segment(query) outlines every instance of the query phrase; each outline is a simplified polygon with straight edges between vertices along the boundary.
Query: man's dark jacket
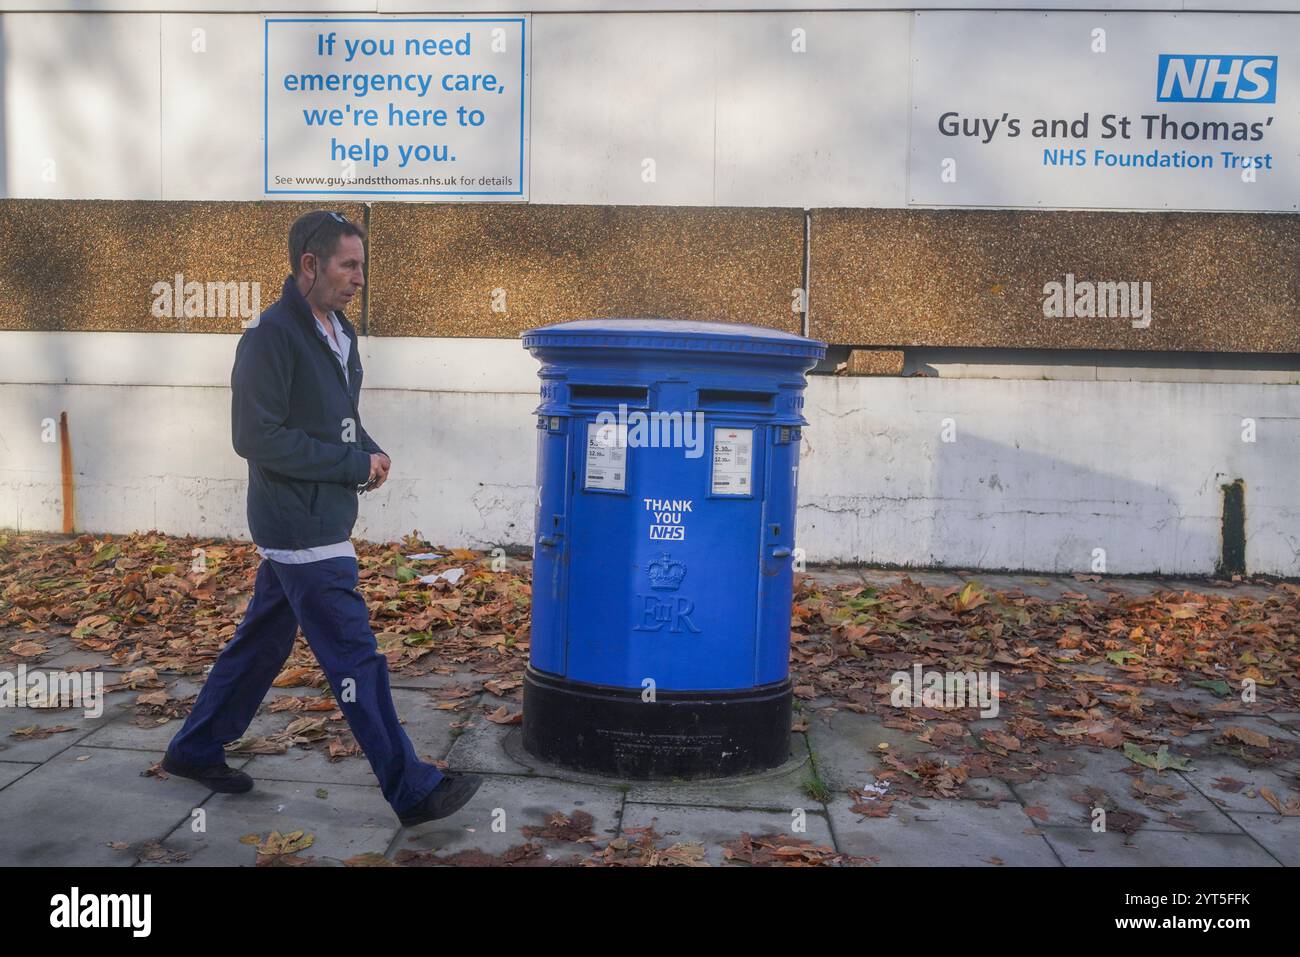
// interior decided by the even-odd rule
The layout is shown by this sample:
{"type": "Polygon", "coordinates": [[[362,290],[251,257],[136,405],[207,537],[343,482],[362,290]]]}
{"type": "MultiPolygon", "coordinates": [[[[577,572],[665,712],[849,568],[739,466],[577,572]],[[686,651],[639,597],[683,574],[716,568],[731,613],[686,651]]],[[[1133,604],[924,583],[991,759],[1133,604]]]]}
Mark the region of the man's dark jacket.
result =
{"type": "Polygon", "coordinates": [[[265,548],[298,549],[340,542],[349,538],[358,513],[358,486],[369,480],[370,454],[382,451],[362,427],[358,407],[363,372],[354,327],[340,311],[337,315],[351,345],[347,359],[349,379],[346,384],[340,363],[319,331],[311,309],[291,274],[286,280],[281,297],[240,337],[231,376],[232,400],[232,436],[235,452],[248,461],[247,517],[253,542],[265,548]]]}

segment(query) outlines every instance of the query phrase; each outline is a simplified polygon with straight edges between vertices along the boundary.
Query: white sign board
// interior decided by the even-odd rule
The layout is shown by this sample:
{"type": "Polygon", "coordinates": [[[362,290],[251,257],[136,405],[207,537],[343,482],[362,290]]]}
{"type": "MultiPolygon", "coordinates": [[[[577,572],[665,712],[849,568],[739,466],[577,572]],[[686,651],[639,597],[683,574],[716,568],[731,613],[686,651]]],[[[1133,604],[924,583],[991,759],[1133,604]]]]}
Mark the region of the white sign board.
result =
{"type": "Polygon", "coordinates": [[[914,15],[909,203],[916,205],[1136,209],[1295,211],[1300,195],[1300,15],[919,12],[914,15]]]}
{"type": "Polygon", "coordinates": [[[626,487],[627,425],[588,423],[586,441],[586,462],[584,482],[584,489],[599,489],[624,491],[626,487]]]}
{"type": "Polygon", "coordinates": [[[753,429],[713,428],[713,449],[711,493],[715,495],[742,495],[747,496],[752,494],[753,429]]]}
{"type": "Polygon", "coordinates": [[[269,194],[379,195],[454,199],[525,200],[526,134],[527,17],[474,17],[265,19],[265,109],[264,193],[269,194]]]}

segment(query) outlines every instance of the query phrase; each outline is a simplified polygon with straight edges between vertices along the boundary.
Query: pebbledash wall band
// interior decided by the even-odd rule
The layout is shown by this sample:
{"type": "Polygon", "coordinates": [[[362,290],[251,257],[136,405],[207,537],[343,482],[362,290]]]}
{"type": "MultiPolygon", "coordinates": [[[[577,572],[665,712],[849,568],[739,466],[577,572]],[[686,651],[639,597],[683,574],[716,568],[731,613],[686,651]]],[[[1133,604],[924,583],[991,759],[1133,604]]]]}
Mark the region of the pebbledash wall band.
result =
{"type": "Polygon", "coordinates": [[[788,666],[796,501],[805,373],[825,354],[825,343],[748,325],[657,319],[602,319],[568,322],[523,333],[523,344],[541,362],[531,660],[525,676],[523,741],[530,754],[572,768],[638,778],[693,777],[734,774],[778,766],[789,758],[791,694],[788,666]]]}

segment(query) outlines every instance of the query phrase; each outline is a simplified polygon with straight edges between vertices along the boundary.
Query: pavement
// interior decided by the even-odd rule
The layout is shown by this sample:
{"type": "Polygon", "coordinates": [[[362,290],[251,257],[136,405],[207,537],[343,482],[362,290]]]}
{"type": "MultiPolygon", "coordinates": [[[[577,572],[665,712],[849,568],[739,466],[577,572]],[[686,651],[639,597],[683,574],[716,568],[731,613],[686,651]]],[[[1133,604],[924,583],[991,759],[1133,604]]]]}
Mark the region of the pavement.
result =
{"type": "MultiPolygon", "coordinates": [[[[477,798],[451,818],[404,829],[385,803],[363,755],[330,760],[321,748],[292,747],[282,754],[230,754],[230,764],[252,774],[256,788],[243,795],[214,794],[195,782],[151,773],[181,719],[154,718],[136,708],[137,689],[109,693],[101,716],[87,718],[80,709],[0,708],[0,865],[192,867],[281,863],[314,865],[650,863],[732,865],[756,861],[886,866],[1271,866],[1300,864],[1300,815],[1291,813],[1300,761],[1264,768],[1226,753],[1198,757],[1189,769],[1150,772],[1177,812],[1163,817],[1138,804],[1129,786],[1136,767],[1118,750],[1077,747],[1057,754],[1062,771],[1031,780],[969,780],[953,799],[901,797],[878,816],[872,804],[883,752],[914,752],[926,746],[872,716],[841,709],[827,715],[805,705],[797,714],[791,759],[779,769],[745,778],[686,782],[640,782],[577,774],[537,761],[521,749],[519,725],[497,724],[483,717],[505,701],[483,689],[459,711],[441,707],[437,692],[467,675],[392,676],[396,706],[419,753],[426,759],[485,776],[477,798]],[[1111,826],[1096,828],[1098,802],[1108,809],[1111,826]],[[1265,789],[1280,800],[1281,811],[1261,795],[1265,789]]],[[[109,685],[126,670],[107,657],[77,647],[69,638],[49,637],[50,652],[28,670],[102,669],[109,685]]],[[[979,575],[986,585],[1048,595],[1087,588],[1071,576],[979,575]]],[[[1300,743],[1300,714],[1273,712],[1242,719],[1276,740],[1300,743]]],[[[275,734],[298,714],[275,710],[275,701],[306,689],[273,689],[248,734],[275,734]]],[[[810,573],[827,582],[896,582],[905,572],[814,568],[810,573]]],[[[1210,583],[1108,578],[1107,584],[1137,594],[1170,587],[1212,591],[1210,583]]],[[[160,671],[168,692],[179,698],[198,690],[195,678],[160,671]]],[[[963,581],[963,573],[907,571],[911,578],[942,587],[963,581]]],[[[1201,702],[1214,699],[1194,688],[1176,693],[1201,702]]]]}

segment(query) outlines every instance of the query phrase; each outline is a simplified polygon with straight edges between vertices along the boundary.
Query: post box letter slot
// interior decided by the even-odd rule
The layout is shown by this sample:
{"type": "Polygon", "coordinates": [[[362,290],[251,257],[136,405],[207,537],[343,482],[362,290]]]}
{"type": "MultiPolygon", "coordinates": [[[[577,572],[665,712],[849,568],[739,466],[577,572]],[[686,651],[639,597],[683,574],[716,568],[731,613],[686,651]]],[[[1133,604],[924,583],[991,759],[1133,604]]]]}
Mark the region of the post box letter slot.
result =
{"type": "Polygon", "coordinates": [[[698,407],[703,410],[738,411],[772,411],[775,393],[766,392],[710,389],[701,389],[698,393],[698,407]]]}
{"type": "Polygon", "coordinates": [[[648,399],[648,387],[635,386],[572,384],[569,387],[570,405],[582,407],[613,408],[620,404],[645,406],[648,399]]]}

